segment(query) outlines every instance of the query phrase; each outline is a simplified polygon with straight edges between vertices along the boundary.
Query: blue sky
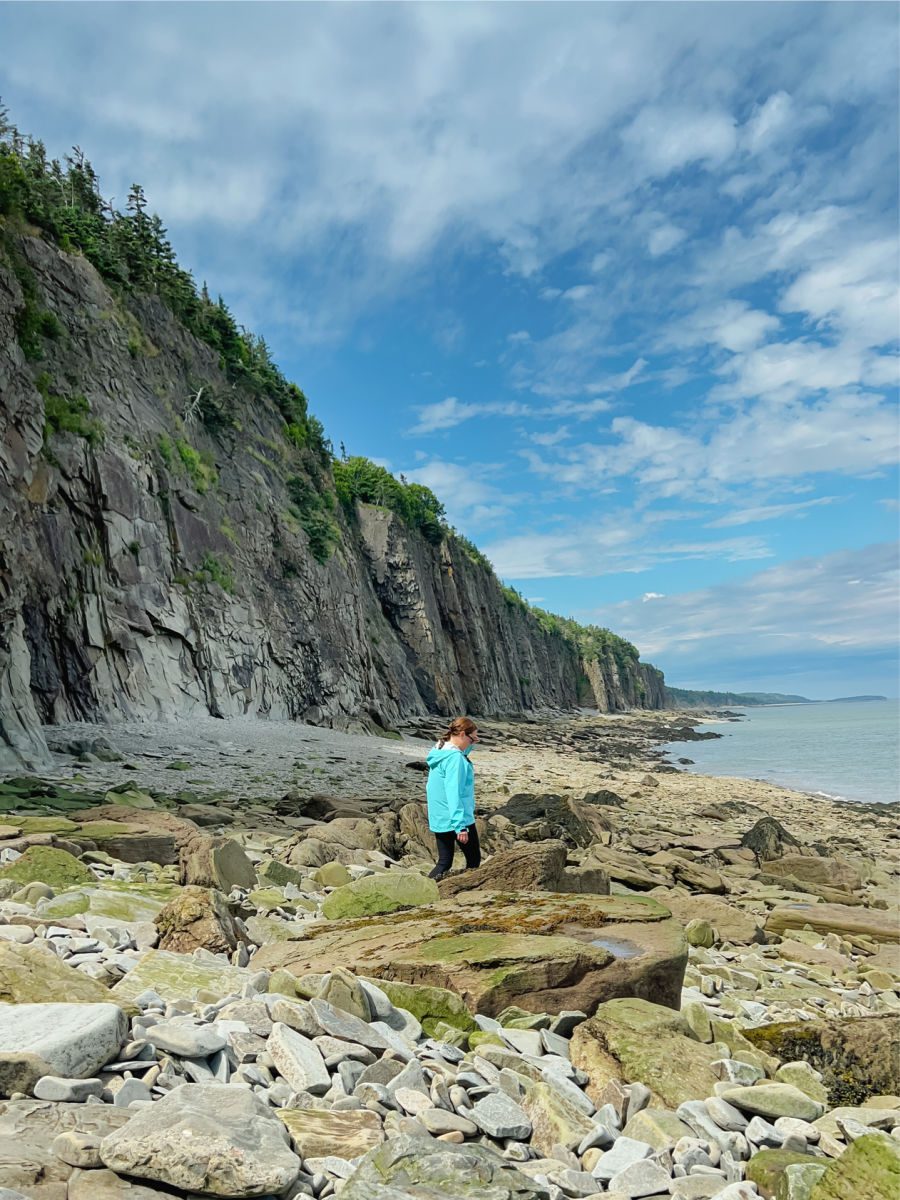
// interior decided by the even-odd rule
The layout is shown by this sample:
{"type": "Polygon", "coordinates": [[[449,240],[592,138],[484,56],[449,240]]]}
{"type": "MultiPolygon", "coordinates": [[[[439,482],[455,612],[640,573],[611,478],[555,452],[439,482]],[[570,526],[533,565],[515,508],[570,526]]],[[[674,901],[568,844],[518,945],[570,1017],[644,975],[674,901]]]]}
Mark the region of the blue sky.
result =
{"type": "Polygon", "coordinates": [[[183,263],[227,298],[239,320],[266,336],[284,370],[304,387],[332,439],[435,488],[455,525],[486,551],[502,577],[541,605],[627,634],[674,685],[800,691],[815,697],[869,691],[897,695],[898,10],[891,4],[88,4],[0,4],[0,93],[21,129],[42,137],[55,154],[78,142],[120,204],[136,178],[164,220],[183,263]]]}

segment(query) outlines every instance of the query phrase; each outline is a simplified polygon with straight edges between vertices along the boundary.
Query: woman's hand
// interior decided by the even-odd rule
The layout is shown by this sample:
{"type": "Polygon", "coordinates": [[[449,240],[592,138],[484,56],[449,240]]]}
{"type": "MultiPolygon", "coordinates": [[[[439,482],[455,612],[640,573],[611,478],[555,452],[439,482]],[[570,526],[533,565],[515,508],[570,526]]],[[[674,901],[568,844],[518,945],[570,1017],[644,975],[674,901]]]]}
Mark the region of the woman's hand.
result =
{"type": "Polygon", "coordinates": [[[460,844],[463,845],[467,844],[469,837],[468,830],[462,830],[457,833],[457,839],[460,844]]]}

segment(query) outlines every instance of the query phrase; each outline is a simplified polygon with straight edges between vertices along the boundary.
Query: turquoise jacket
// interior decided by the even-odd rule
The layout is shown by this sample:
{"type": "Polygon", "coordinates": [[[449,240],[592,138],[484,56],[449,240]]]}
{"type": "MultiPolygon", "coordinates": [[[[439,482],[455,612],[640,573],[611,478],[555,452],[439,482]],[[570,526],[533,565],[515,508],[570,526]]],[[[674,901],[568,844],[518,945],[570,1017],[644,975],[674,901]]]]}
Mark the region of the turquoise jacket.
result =
{"type": "Polygon", "coordinates": [[[426,791],[429,826],[432,832],[460,832],[474,823],[474,770],[468,758],[468,753],[448,744],[444,748],[433,748],[427,756],[429,771],[426,791]]]}

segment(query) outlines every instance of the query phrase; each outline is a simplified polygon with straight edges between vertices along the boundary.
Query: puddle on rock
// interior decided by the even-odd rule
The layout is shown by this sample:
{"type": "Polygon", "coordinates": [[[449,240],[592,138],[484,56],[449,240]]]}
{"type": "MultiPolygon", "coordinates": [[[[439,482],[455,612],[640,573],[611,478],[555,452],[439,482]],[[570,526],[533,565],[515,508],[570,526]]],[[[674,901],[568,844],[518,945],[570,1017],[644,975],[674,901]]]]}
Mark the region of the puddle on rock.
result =
{"type": "Polygon", "coordinates": [[[607,937],[601,937],[593,940],[590,944],[604,949],[611,953],[615,958],[628,959],[642,954],[642,948],[634,942],[623,938],[607,937]]]}

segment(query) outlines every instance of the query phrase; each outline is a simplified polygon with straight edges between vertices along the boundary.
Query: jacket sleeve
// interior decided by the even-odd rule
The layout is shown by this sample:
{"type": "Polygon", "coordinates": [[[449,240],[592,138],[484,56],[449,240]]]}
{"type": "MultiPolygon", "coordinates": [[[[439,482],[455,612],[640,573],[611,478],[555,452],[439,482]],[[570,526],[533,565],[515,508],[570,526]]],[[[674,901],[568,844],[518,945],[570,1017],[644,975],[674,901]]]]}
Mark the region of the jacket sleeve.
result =
{"type": "Polygon", "coordinates": [[[460,832],[469,827],[466,818],[462,794],[466,784],[468,764],[461,753],[450,756],[446,763],[444,772],[445,792],[448,815],[453,831],[460,832]]]}

